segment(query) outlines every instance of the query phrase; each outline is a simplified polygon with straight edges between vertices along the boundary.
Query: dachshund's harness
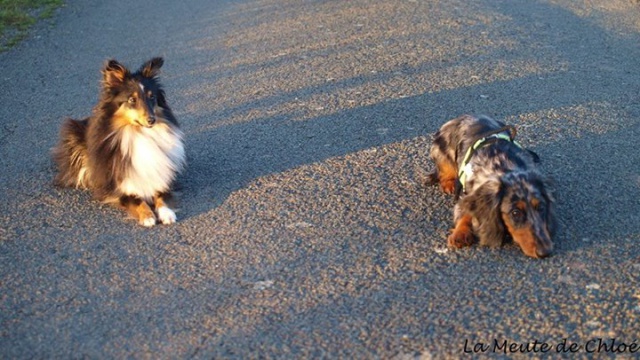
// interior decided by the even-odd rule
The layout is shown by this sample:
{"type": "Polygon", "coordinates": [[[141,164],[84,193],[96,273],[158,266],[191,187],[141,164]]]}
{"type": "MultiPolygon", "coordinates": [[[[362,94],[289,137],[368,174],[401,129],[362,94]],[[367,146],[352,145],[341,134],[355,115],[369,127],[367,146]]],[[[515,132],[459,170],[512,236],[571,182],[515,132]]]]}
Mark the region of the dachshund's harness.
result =
{"type": "Polygon", "coordinates": [[[495,142],[498,140],[503,140],[511,142],[519,148],[524,149],[518,142],[514,140],[517,133],[515,127],[511,126],[506,126],[484,135],[483,137],[478,139],[468,148],[462,161],[458,175],[458,180],[456,183],[455,193],[456,199],[459,198],[461,192],[466,193],[465,187],[467,178],[472,174],[472,167],[470,160],[473,154],[477,149],[495,142]]]}

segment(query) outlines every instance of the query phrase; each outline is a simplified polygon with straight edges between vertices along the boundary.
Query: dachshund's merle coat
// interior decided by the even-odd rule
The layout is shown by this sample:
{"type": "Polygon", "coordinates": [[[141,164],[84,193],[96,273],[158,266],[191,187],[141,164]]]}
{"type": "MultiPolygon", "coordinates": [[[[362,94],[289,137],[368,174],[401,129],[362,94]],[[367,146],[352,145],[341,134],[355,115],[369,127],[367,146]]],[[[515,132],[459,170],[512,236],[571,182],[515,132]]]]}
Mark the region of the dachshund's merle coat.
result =
{"type": "Polygon", "coordinates": [[[454,213],[455,227],[448,239],[449,247],[456,248],[470,246],[477,240],[480,244],[494,247],[500,245],[509,238],[519,245],[525,255],[540,258],[550,255],[553,249],[552,239],[555,229],[554,200],[547,181],[538,171],[536,164],[539,160],[536,154],[523,148],[513,140],[515,129],[490,118],[465,115],[445,123],[436,134],[430,153],[438,169],[429,177],[432,184],[439,183],[443,191],[450,194],[456,193],[460,194],[454,213]]]}

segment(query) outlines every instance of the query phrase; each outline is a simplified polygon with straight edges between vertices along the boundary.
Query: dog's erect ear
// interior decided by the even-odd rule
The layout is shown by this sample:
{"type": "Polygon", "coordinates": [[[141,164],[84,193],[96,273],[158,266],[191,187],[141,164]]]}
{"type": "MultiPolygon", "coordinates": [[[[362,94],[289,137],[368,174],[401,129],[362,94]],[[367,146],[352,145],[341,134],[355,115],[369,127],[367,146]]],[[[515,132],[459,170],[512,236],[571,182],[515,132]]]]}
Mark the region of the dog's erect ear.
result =
{"type": "Polygon", "coordinates": [[[126,78],[130,75],[126,67],[115,60],[111,59],[106,62],[104,67],[102,71],[104,81],[107,86],[114,86],[123,83],[126,78]]]}
{"type": "Polygon", "coordinates": [[[472,193],[464,197],[460,201],[460,206],[463,211],[472,215],[473,221],[474,232],[478,239],[480,244],[493,247],[500,246],[503,242],[505,234],[505,229],[502,220],[500,207],[503,195],[502,184],[500,180],[497,179],[486,182],[472,193]]]}
{"type": "Polygon", "coordinates": [[[163,58],[159,57],[156,57],[144,63],[139,70],[139,73],[143,76],[147,78],[152,78],[156,77],[159,73],[162,66],[164,62],[163,58]]]}

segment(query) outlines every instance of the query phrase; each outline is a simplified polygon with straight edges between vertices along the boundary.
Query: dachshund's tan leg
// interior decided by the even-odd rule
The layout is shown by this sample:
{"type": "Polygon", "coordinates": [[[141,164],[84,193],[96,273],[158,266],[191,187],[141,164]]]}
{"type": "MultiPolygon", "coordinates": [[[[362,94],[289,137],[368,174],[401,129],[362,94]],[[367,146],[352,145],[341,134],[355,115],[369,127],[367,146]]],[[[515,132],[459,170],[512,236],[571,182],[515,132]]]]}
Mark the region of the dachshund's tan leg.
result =
{"type": "Polygon", "coordinates": [[[431,181],[434,185],[436,181],[438,181],[443,192],[448,194],[452,194],[455,192],[457,175],[457,171],[456,166],[447,159],[443,159],[437,163],[437,172],[431,175],[431,181]]]}
{"type": "Polygon", "coordinates": [[[448,243],[449,247],[454,248],[460,248],[467,247],[473,245],[476,241],[472,231],[472,216],[465,214],[458,220],[452,233],[448,238],[448,243]]]}

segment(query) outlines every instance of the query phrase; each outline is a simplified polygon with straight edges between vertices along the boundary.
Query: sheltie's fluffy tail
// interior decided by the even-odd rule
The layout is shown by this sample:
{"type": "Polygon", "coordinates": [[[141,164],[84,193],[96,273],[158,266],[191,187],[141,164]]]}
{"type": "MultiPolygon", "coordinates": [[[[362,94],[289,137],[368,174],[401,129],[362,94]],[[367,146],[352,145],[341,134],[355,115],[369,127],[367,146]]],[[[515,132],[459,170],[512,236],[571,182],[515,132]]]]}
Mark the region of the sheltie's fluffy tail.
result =
{"type": "Polygon", "coordinates": [[[87,149],[86,141],[87,119],[82,120],[66,119],[63,124],[60,131],[60,140],[56,147],[52,150],[53,159],[57,165],[58,169],[58,173],[55,179],[55,184],[59,186],[83,188],[87,188],[86,179],[88,178],[86,173],[87,149]]]}

